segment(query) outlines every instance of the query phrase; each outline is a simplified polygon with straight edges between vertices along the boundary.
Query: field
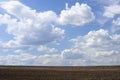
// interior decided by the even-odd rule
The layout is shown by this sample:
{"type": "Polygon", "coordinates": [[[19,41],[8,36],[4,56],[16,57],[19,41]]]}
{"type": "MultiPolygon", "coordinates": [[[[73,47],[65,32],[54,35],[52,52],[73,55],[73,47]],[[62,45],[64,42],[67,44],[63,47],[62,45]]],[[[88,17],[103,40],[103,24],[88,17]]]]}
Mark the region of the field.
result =
{"type": "Polygon", "coordinates": [[[92,67],[92,66],[87,67],[83,66],[79,67],[78,66],[76,67],[72,67],[68,66],[70,67],[54,66],[0,66],[0,80],[120,80],[120,66],[96,66],[92,67]]]}

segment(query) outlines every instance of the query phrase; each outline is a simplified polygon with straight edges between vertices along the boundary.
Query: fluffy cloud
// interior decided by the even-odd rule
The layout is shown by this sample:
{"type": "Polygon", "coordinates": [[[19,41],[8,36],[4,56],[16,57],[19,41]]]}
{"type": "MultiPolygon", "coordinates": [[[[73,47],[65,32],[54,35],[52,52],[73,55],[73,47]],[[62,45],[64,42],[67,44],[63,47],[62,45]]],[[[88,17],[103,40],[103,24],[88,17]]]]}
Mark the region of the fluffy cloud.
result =
{"type": "Polygon", "coordinates": [[[47,11],[38,13],[36,10],[32,10],[30,7],[26,6],[18,1],[5,1],[0,3],[1,4],[0,7],[7,11],[10,15],[6,14],[0,14],[0,18],[1,18],[0,24],[7,24],[7,32],[15,37],[14,38],[14,39],[9,41],[7,44],[8,45],[12,44],[19,45],[23,44],[24,45],[37,45],[44,44],[46,43],[55,41],[55,42],[60,40],[63,39],[64,35],[64,30],[63,30],[60,28],[53,26],[57,23],[56,21],[60,22],[60,24],[68,24],[75,25],[77,26],[82,25],[91,21],[94,19],[94,15],[91,11],[91,8],[86,4],[82,4],[76,3],[74,7],[73,5],[72,7],[67,9],[67,4],[66,6],[66,10],[62,10],[60,16],[61,17],[57,17],[56,13],[52,11],[47,11]]]}
{"type": "Polygon", "coordinates": [[[51,55],[45,55],[47,54],[43,55],[33,55],[29,53],[20,53],[22,54],[8,55],[4,56],[0,56],[0,64],[3,65],[45,65],[43,66],[48,65],[55,65],[53,66],[58,65],[62,65],[62,59],[60,55],[53,54],[51,55]]]}
{"type": "Polygon", "coordinates": [[[92,19],[93,21],[95,17],[92,11],[91,12],[91,8],[86,4],[81,4],[81,5],[77,2],[75,5],[70,8],[69,8],[67,3],[66,5],[66,9],[61,11],[60,18],[59,19],[59,23],[65,25],[69,24],[72,25],[78,26],[83,25],[87,23],[92,21],[92,19]]]}
{"type": "Polygon", "coordinates": [[[110,22],[110,18],[114,18],[114,16],[118,15],[120,12],[119,7],[120,9],[119,2],[120,4],[120,0],[92,0],[93,2],[93,4],[94,2],[96,6],[97,4],[97,10],[96,9],[95,14],[97,12],[96,17],[96,19],[100,24],[105,25],[103,24],[108,23],[109,20],[110,22]]]}
{"type": "Polygon", "coordinates": [[[61,55],[62,55],[64,59],[79,59],[83,57],[83,55],[79,49],[66,49],[62,51],[61,55]]]}
{"type": "Polygon", "coordinates": [[[18,1],[14,0],[10,1],[4,1],[0,2],[0,7],[6,11],[8,13],[4,14],[0,14],[0,18],[1,18],[0,22],[0,26],[2,24],[6,24],[7,26],[7,30],[6,28],[7,33],[14,36],[14,38],[13,39],[8,41],[4,46],[6,48],[13,48],[22,47],[26,45],[42,45],[46,43],[59,41],[64,38],[64,30],[60,28],[56,27],[55,28],[55,24],[58,24],[58,22],[61,24],[69,24],[77,26],[82,25],[91,21],[95,18],[93,12],[92,12],[90,7],[86,4],[81,4],[81,5],[77,2],[75,5],[70,8],[69,8],[67,3],[66,5],[66,10],[62,10],[59,18],[58,16],[55,12],[51,11],[47,11],[38,13],[36,10],[32,10],[30,7],[26,6],[18,1]]]}
{"type": "Polygon", "coordinates": [[[113,20],[112,22],[113,26],[111,27],[111,31],[114,32],[119,31],[120,29],[120,18],[118,16],[118,18],[113,20]]]}
{"type": "MultiPolygon", "coordinates": [[[[10,64],[17,65],[15,64],[24,65],[55,65],[59,66],[57,65],[72,65],[76,66],[85,65],[119,65],[120,63],[119,56],[120,58],[120,35],[116,34],[111,34],[106,30],[101,29],[96,31],[91,31],[87,34],[83,36],[79,36],[70,40],[73,44],[70,49],[66,49],[61,52],[62,53],[56,54],[50,54],[36,55],[25,53],[24,52],[20,50],[16,51],[18,53],[14,55],[0,56],[0,64],[10,64]],[[2,63],[3,62],[5,63],[2,63]]],[[[45,46],[40,46],[38,49],[41,51],[48,50],[48,51],[52,49],[53,49],[53,51],[50,51],[53,52],[55,48],[50,48],[45,46]]]]}
{"type": "Polygon", "coordinates": [[[117,20],[113,20],[113,24],[117,26],[120,26],[120,18],[115,19],[117,20]]]}
{"type": "Polygon", "coordinates": [[[4,56],[0,56],[0,61],[3,66],[3,64],[6,65],[26,65],[24,64],[29,65],[31,62],[32,64],[32,60],[33,62],[36,57],[36,56],[30,54],[24,53],[23,54],[9,55],[4,56]]]}
{"type": "MultiPolygon", "coordinates": [[[[0,14],[0,25],[5,24],[7,27],[6,32],[14,37],[6,43],[2,41],[0,41],[0,50],[4,48],[5,49],[13,49],[14,47],[14,51],[9,51],[6,53],[13,53],[11,52],[15,53],[13,54],[0,55],[0,64],[4,64],[23,65],[93,65],[91,64],[96,65],[102,64],[100,65],[109,64],[120,64],[120,59],[119,61],[120,53],[120,35],[118,34],[111,34],[106,30],[101,29],[96,31],[91,31],[87,34],[83,36],[79,36],[70,40],[73,44],[70,49],[65,49],[62,51],[56,54],[54,54],[58,51],[54,48],[47,47],[45,44],[51,42],[55,42],[60,40],[64,38],[64,30],[55,26],[59,24],[60,25],[69,25],[80,26],[90,22],[95,18],[94,14],[91,9],[87,4],[80,4],[77,2],[74,6],[70,7],[69,8],[67,2],[66,5],[66,9],[61,11],[61,13],[57,15],[56,13],[52,11],[38,12],[23,4],[16,0],[10,0],[4,1],[2,0],[2,2],[0,2],[0,8],[4,9],[7,13],[5,14],[0,14]],[[32,52],[37,49],[39,53],[35,54],[29,53],[30,51],[32,52]],[[41,52],[43,52],[46,54],[41,54],[41,52]],[[25,48],[28,51],[24,51],[25,48]],[[53,54],[48,54],[48,53],[52,53],[53,54]],[[28,49],[33,48],[30,50],[28,49]],[[40,55],[37,54],[40,53],[40,55]]],[[[114,6],[109,5],[109,6],[105,8],[104,16],[111,18],[113,18],[115,15],[120,14],[120,9],[119,11],[120,6],[116,3],[111,5],[113,5],[114,6]]],[[[114,19],[113,24],[119,26],[119,18],[115,20],[114,19]]]]}
{"type": "Polygon", "coordinates": [[[8,23],[12,23],[16,22],[16,19],[11,19],[10,15],[6,14],[2,15],[1,13],[0,16],[0,25],[8,23]]]}
{"type": "MultiPolygon", "coordinates": [[[[117,32],[116,31],[120,30],[120,26],[119,28],[120,24],[120,18],[118,17],[120,14],[120,6],[117,2],[116,4],[112,4],[103,8],[105,9],[103,15],[104,16],[108,18],[113,18],[112,24],[113,24],[111,28],[112,33],[113,32],[117,32]],[[116,18],[118,19],[115,19],[116,18]]],[[[117,1],[120,2],[120,0],[117,1]]]]}
{"type": "Polygon", "coordinates": [[[114,18],[115,15],[120,14],[120,5],[116,4],[114,5],[112,5],[105,7],[105,10],[103,16],[110,18],[114,18]]]}
{"type": "Polygon", "coordinates": [[[41,55],[36,58],[34,63],[32,64],[37,65],[49,65],[52,66],[50,65],[54,66],[58,65],[62,65],[63,59],[62,61],[61,55],[55,54],[51,54],[53,55],[41,55]]]}
{"type": "Polygon", "coordinates": [[[120,1],[120,0],[98,0],[100,1],[96,0],[91,0],[94,1],[95,1],[105,5],[109,5],[118,4],[120,1]]]}
{"type": "Polygon", "coordinates": [[[76,59],[69,60],[71,59],[64,59],[62,55],[60,54],[55,54],[47,55],[49,54],[39,55],[33,55],[29,53],[22,53],[20,54],[16,54],[12,55],[8,54],[10,55],[0,56],[0,65],[35,65],[40,66],[38,65],[42,66],[40,65],[47,66],[67,66],[71,65],[75,66],[79,64],[80,65],[86,65],[85,62],[85,60],[80,59],[74,60],[76,59]]]}
{"type": "Polygon", "coordinates": [[[112,35],[109,34],[108,31],[101,29],[97,31],[90,31],[87,35],[83,36],[80,36],[76,38],[71,40],[73,42],[74,42],[76,48],[80,46],[82,47],[80,48],[86,48],[87,49],[88,47],[88,50],[96,50],[97,52],[102,51],[115,51],[116,53],[116,51],[120,52],[119,47],[120,49],[119,43],[120,45],[120,41],[119,38],[120,40],[120,35],[116,34],[112,35]]]}
{"type": "Polygon", "coordinates": [[[36,50],[41,51],[42,51],[46,53],[53,53],[57,51],[55,48],[50,48],[44,45],[40,45],[42,46],[38,46],[40,47],[36,50]]]}
{"type": "Polygon", "coordinates": [[[17,43],[16,44],[33,45],[45,44],[46,43],[60,40],[62,39],[64,34],[64,30],[63,30],[59,28],[54,26],[54,22],[56,21],[57,17],[57,15],[52,11],[48,11],[39,13],[34,10],[32,10],[28,7],[24,5],[18,1],[9,1],[5,2],[2,2],[0,7],[1,7],[5,10],[11,15],[17,18],[15,18],[15,19],[10,16],[6,14],[2,16],[1,14],[0,17],[4,19],[2,20],[1,24],[3,23],[8,25],[7,27],[7,31],[8,33],[13,35],[15,39],[8,41],[13,44],[17,43]]]}
{"type": "Polygon", "coordinates": [[[78,57],[73,59],[77,61],[78,58],[78,60],[80,59],[85,61],[85,63],[89,65],[90,64],[90,65],[93,64],[95,65],[104,64],[102,65],[107,64],[105,65],[110,64],[120,64],[120,62],[118,58],[118,55],[120,58],[120,53],[119,55],[120,51],[119,49],[120,47],[120,35],[116,34],[110,35],[108,31],[106,30],[101,29],[97,31],[90,31],[87,35],[83,36],[79,36],[76,38],[69,40],[74,44],[71,49],[67,49],[62,52],[63,54],[62,56],[67,59],[69,58],[70,59],[77,56],[78,57]],[[104,60],[108,60],[106,61],[104,63],[104,60]],[[90,63],[91,61],[93,63],[90,63]]]}

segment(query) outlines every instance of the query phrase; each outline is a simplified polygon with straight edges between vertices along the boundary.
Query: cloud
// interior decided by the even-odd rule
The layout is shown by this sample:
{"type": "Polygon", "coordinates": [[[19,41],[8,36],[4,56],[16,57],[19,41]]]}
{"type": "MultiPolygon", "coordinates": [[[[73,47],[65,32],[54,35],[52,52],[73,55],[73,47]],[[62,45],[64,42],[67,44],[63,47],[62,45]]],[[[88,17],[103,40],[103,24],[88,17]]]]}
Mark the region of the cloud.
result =
{"type": "Polygon", "coordinates": [[[0,56],[0,64],[3,65],[45,65],[43,66],[48,65],[54,65],[52,66],[58,65],[62,65],[62,60],[61,56],[56,54],[48,55],[44,54],[46,55],[33,55],[29,53],[20,53],[22,54],[18,54],[10,55],[11,54],[4,56],[0,56]]]}
{"type": "Polygon", "coordinates": [[[95,1],[105,5],[109,5],[118,4],[120,1],[120,0],[98,0],[100,1],[96,0],[91,0],[94,1],[95,1]]]}
{"type": "Polygon", "coordinates": [[[71,25],[80,26],[90,22],[93,20],[94,20],[95,17],[92,11],[91,12],[91,8],[86,4],[82,4],[80,5],[77,1],[76,4],[70,8],[69,9],[67,2],[66,5],[66,9],[61,11],[60,18],[59,19],[59,23],[63,25],[71,25]]]}
{"type": "MultiPolygon", "coordinates": [[[[16,0],[12,0],[4,1],[2,0],[2,2],[0,2],[0,8],[4,9],[7,12],[3,14],[0,14],[0,25],[4,24],[8,27],[6,27],[6,32],[14,37],[7,42],[1,41],[0,39],[0,48],[3,49],[14,49],[14,52],[13,50],[11,51],[7,51],[7,54],[3,55],[0,55],[0,64],[4,64],[23,65],[80,65],[99,65],[120,64],[120,59],[119,61],[120,53],[120,35],[118,34],[113,34],[109,33],[109,31],[102,29],[95,31],[90,31],[88,34],[81,36],[76,37],[70,40],[72,46],[70,48],[62,50],[61,52],[57,53],[58,52],[56,48],[52,48],[48,47],[45,45],[46,43],[55,42],[59,41],[63,39],[65,34],[65,30],[60,28],[59,26],[68,25],[81,26],[94,20],[95,16],[91,9],[91,7],[86,4],[74,3],[76,4],[70,7],[69,6],[67,2],[66,5],[66,9],[62,10],[60,14],[56,14],[55,12],[50,10],[51,11],[38,12],[35,10],[33,10],[29,7],[16,0]],[[34,54],[28,52],[34,52],[34,54]],[[45,54],[41,54],[42,51],[45,54]],[[35,52],[39,52],[37,53],[35,55],[35,52]],[[48,54],[48,53],[52,53],[53,54],[48,54]],[[12,53],[13,52],[13,54],[9,54],[12,53]]],[[[119,7],[118,3],[111,4],[104,8],[105,9],[104,16],[111,18],[113,18],[120,13],[119,7]]],[[[113,24],[117,26],[119,26],[119,18],[115,19],[117,20],[113,20],[113,24]]]]}
{"type": "MultiPolygon", "coordinates": [[[[66,24],[76,25],[77,26],[82,25],[91,21],[94,19],[94,15],[91,11],[91,9],[88,5],[84,4],[81,4],[77,3],[69,9],[63,10],[61,12],[60,17],[57,16],[55,12],[51,11],[39,12],[41,13],[36,12],[36,10],[32,10],[30,7],[26,6],[18,1],[3,1],[5,2],[1,2],[1,6],[0,7],[4,9],[9,14],[1,14],[0,17],[3,19],[0,24],[7,24],[7,32],[15,37],[14,38],[14,39],[9,41],[7,44],[10,45],[10,44],[21,45],[37,45],[46,44],[46,43],[59,41],[64,38],[64,30],[60,28],[56,27],[55,26],[57,20],[61,21],[66,24]],[[73,12],[76,11],[75,13],[73,12]],[[66,21],[67,19],[67,23],[66,21]],[[68,14],[70,15],[67,15],[68,14]]],[[[67,3],[66,6],[68,6],[67,3]]]]}
{"type": "Polygon", "coordinates": [[[77,59],[75,60],[83,58],[83,54],[81,53],[79,49],[66,49],[64,50],[63,50],[61,54],[64,59],[77,59]]]}
{"type": "Polygon", "coordinates": [[[107,6],[105,8],[105,12],[104,10],[103,16],[110,18],[114,18],[114,16],[120,14],[120,5],[115,4],[117,5],[113,5],[107,6]]]}
{"type": "Polygon", "coordinates": [[[18,1],[9,1],[5,2],[2,2],[0,7],[1,7],[9,13],[11,15],[6,14],[4,15],[0,15],[0,17],[4,18],[3,19],[3,22],[0,24],[4,23],[7,24],[7,32],[15,37],[13,38],[15,39],[8,41],[11,42],[14,44],[17,43],[15,44],[32,45],[38,45],[47,43],[55,41],[58,41],[62,39],[64,34],[64,30],[63,30],[60,28],[54,26],[54,22],[56,21],[57,17],[56,13],[55,13],[52,11],[41,12],[39,13],[34,10],[33,10],[27,6],[26,6],[18,1]],[[10,17],[12,16],[16,17],[14,18],[10,17]]]}
{"type": "Polygon", "coordinates": [[[120,0],[92,0],[90,1],[94,3],[94,5],[90,3],[93,7],[95,9],[94,13],[96,13],[96,19],[101,25],[105,25],[104,24],[109,22],[111,18],[113,18],[117,15],[119,15],[120,10],[119,9],[120,7],[119,6],[120,0]],[[95,6],[97,6],[97,11],[95,7],[95,6]]]}
{"type": "Polygon", "coordinates": [[[9,55],[4,56],[0,56],[0,59],[1,65],[26,65],[24,64],[28,65],[31,64],[32,60],[33,62],[36,57],[36,56],[30,54],[24,53],[23,54],[9,55]],[[2,62],[3,62],[3,63],[2,64],[2,62]]]}
{"type": "Polygon", "coordinates": [[[120,26],[120,18],[117,18],[115,21],[114,19],[112,23],[117,26],[120,26]]]}
{"type": "Polygon", "coordinates": [[[16,22],[16,19],[11,19],[11,16],[7,14],[0,14],[0,25],[8,23],[12,23],[16,22]]]}
{"type": "Polygon", "coordinates": [[[119,42],[120,36],[119,34],[116,34],[110,35],[108,31],[106,30],[101,29],[97,31],[90,31],[87,35],[83,36],[80,36],[74,39],[71,39],[71,40],[75,45],[75,47],[77,47],[81,46],[81,48],[91,48],[91,50],[95,50],[94,49],[98,51],[105,51],[103,50],[107,51],[108,50],[109,51],[114,50],[119,52],[119,49],[120,45],[119,47],[120,40],[119,42]]]}
{"type": "Polygon", "coordinates": [[[36,66],[34,65],[41,66],[68,66],[72,65],[75,66],[79,64],[80,65],[85,65],[85,60],[81,60],[81,59],[76,60],[72,59],[72,60],[65,59],[60,55],[62,54],[49,54],[39,55],[35,55],[28,53],[22,53],[18,54],[11,55],[13,54],[11,54],[3,56],[0,56],[0,65],[32,65],[36,66]]]}
{"type": "Polygon", "coordinates": [[[60,55],[58,54],[54,54],[50,55],[41,55],[36,58],[34,63],[32,64],[35,65],[44,65],[55,66],[62,65],[63,61],[60,55]]]}
{"type": "Polygon", "coordinates": [[[58,54],[54,54],[54,48],[50,48],[46,46],[41,46],[38,48],[40,51],[49,50],[47,51],[52,50],[53,54],[51,54],[35,55],[28,53],[26,53],[20,50],[16,50],[17,54],[14,55],[0,56],[0,63],[3,64],[9,64],[18,65],[16,64],[23,65],[50,65],[55,66],[55,65],[59,66],[62,65],[66,66],[65,65],[69,66],[70,65],[74,66],[89,65],[119,65],[120,63],[119,56],[120,58],[120,35],[118,34],[110,34],[107,30],[101,29],[100,30],[92,31],[88,32],[88,34],[81,36],[79,36],[70,40],[70,42],[72,42],[73,46],[72,44],[71,48],[65,49],[60,53],[58,54]],[[3,62],[5,63],[2,63],[3,62]]]}
{"type": "Polygon", "coordinates": [[[111,30],[113,33],[119,31],[120,29],[120,18],[118,16],[118,18],[113,20],[112,22],[113,26],[112,25],[111,30]]]}
{"type": "MultiPolygon", "coordinates": [[[[119,24],[120,25],[119,21],[120,21],[119,17],[120,13],[120,6],[117,2],[116,4],[112,4],[105,7],[104,6],[104,11],[103,16],[108,18],[112,18],[113,19],[112,22],[113,25],[111,27],[111,32],[113,32],[113,33],[119,30],[120,30],[119,24]]],[[[119,0],[118,1],[120,2],[119,0]]]]}
{"type": "Polygon", "coordinates": [[[107,64],[105,65],[114,64],[120,64],[120,62],[118,58],[119,56],[120,58],[120,49],[119,51],[120,45],[119,46],[120,42],[120,35],[118,34],[114,34],[110,35],[108,31],[106,30],[101,29],[96,31],[91,31],[87,34],[83,36],[79,36],[70,40],[73,44],[73,46],[69,49],[67,49],[63,50],[63,57],[67,59],[70,58],[68,59],[73,59],[77,61],[77,60],[81,59],[79,60],[84,60],[85,62],[85,64],[90,65],[99,65],[99,64],[103,65],[107,64]],[[106,61],[104,63],[104,60],[108,60],[106,61]],[[77,57],[77,58],[74,57],[78,56],[77,57]],[[114,60],[111,60],[112,59],[114,60]]]}
{"type": "Polygon", "coordinates": [[[25,5],[18,1],[14,0],[11,1],[6,1],[0,2],[0,7],[6,11],[8,13],[2,14],[0,14],[0,18],[1,18],[0,22],[0,26],[2,24],[8,25],[7,26],[6,32],[14,37],[14,38],[10,40],[6,43],[4,44],[4,48],[16,48],[25,47],[28,45],[41,45],[52,42],[56,42],[61,40],[65,37],[64,36],[65,31],[62,29],[58,27],[55,27],[58,23],[60,20],[60,26],[61,24],[65,23],[66,25],[69,24],[77,26],[82,25],[91,21],[95,18],[93,12],[92,12],[90,7],[86,4],[81,4],[81,5],[77,2],[75,5],[70,8],[69,8],[67,3],[66,5],[66,10],[62,10],[59,18],[55,12],[52,11],[38,12],[35,10],[33,10],[29,7],[25,5]],[[62,23],[61,22],[62,19],[62,23]]]}
{"type": "Polygon", "coordinates": [[[37,50],[40,51],[42,51],[46,53],[53,53],[57,52],[57,49],[53,48],[50,48],[44,45],[40,45],[42,46],[39,46],[37,50]]]}

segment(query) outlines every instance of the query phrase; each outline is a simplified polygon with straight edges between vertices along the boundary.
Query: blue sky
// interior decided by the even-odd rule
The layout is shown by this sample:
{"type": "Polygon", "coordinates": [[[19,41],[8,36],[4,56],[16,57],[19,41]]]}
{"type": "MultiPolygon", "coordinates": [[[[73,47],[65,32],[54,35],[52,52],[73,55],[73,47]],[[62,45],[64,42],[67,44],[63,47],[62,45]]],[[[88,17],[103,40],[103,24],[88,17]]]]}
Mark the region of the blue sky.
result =
{"type": "Polygon", "coordinates": [[[57,0],[56,1],[50,0],[0,0],[0,65],[23,65],[52,66],[78,66],[101,65],[120,65],[120,25],[120,0],[106,0],[108,1],[102,0],[61,0],[63,1],[57,0]]]}

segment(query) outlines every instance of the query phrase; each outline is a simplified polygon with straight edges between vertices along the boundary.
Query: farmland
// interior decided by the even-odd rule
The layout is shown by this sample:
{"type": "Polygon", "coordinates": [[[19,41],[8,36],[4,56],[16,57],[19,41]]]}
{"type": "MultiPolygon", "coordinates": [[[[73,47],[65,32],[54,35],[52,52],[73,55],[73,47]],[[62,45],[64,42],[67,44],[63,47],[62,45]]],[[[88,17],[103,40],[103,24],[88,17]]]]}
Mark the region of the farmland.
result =
{"type": "Polygon", "coordinates": [[[0,66],[0,80],[120,80],[120,66],[75,66],[77,67],[69,66],[64,67],[62,66],[0,66]]]}

